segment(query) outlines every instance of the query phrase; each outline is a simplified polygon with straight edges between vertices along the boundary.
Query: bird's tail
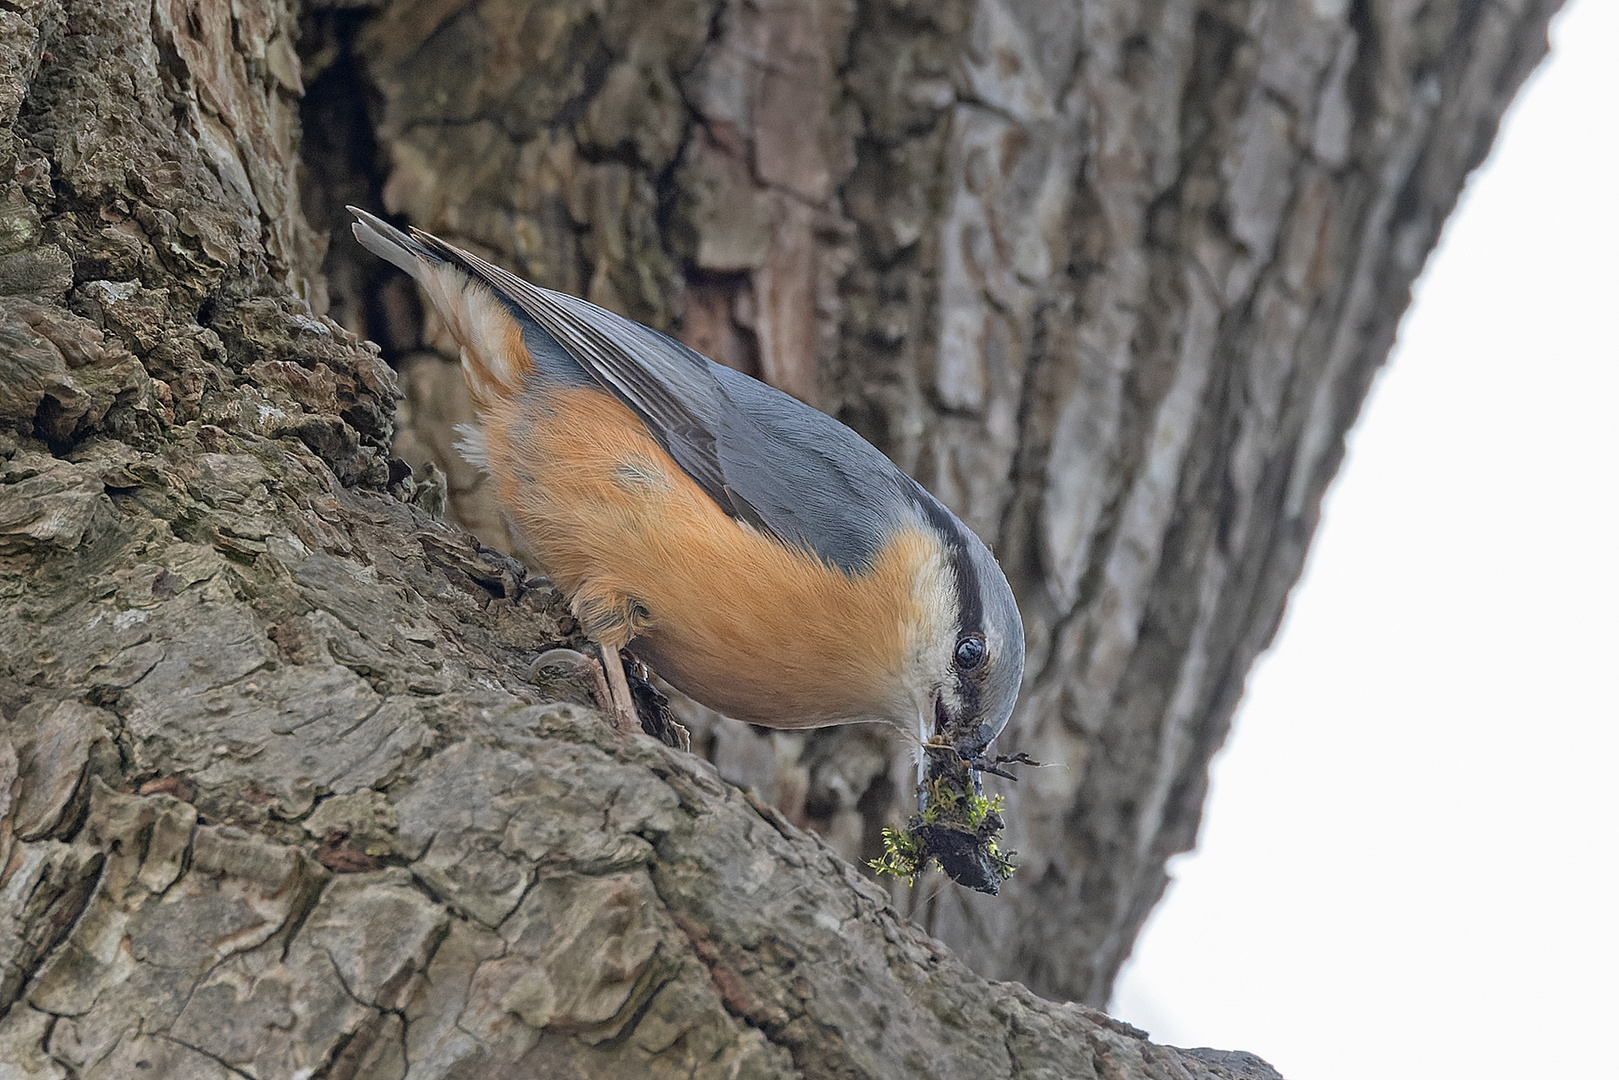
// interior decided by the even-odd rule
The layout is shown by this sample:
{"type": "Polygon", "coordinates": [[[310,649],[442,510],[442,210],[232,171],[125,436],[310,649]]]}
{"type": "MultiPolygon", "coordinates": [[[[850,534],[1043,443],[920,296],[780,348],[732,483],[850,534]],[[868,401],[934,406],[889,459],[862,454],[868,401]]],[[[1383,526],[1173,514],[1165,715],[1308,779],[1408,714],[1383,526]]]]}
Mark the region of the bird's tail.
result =
{"type": "Polygon", "coordinates": [[[444,256],[367,211],[351,206],[347,208],[357,219],[352,226],[354,236],[362,246],[419,280],[425,267],[441,265],[448,261],[444,256]]]}
{"type": "Polygon", "coordinates": [[[414,229],[409,235],[362,209],[347,207],[358,218],[351,228],[360,245],[409,274],[423,289],[460,346],[464,371],[474,397],[481,408],[517,392],[532,365],[520,325],[514,317],[510,300],[498,294],[488,282],[469,272],[467,254],[429,234],[414,229]]]}

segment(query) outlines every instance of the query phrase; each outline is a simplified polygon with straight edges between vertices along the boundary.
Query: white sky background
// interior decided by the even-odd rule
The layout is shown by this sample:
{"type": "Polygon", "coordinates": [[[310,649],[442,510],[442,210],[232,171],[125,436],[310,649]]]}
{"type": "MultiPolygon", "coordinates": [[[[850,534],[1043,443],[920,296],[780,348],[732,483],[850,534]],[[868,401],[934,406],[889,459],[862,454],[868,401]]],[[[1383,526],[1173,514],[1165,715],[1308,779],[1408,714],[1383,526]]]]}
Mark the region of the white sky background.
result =
{"type": "Polygon", "coordinates": [[[1172,863],[1173,885],[1149,923],[1114,997],[1112,1011],[1169,1044],[1253,1050],[1292,1080],[1619,1077],[1611,1040],[1619,1021],[1619,325],[1619,2],[1575,0],[1553,26],[1553,54],[1521,94],[1484,169],[1475,174],[1426,271],[1392,359],[1361,418],[1276,646],[1257,666],[1226,751],[1218,758],[1199,851],[1172,863]]]}

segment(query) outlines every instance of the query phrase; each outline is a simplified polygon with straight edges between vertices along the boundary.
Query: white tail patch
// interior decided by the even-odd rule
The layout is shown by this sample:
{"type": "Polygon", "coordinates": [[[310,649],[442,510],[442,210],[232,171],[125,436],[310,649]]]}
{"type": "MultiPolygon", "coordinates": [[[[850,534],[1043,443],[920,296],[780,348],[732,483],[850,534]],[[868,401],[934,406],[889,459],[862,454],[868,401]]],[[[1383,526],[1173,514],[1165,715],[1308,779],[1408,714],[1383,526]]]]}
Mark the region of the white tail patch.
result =
{"type": "Polygon", "coordinates": [[[485,400],[511,393],[519,388],[531,364],[522,339],[521,328],[501,301],[485,286],[449,263],[424,267],[417,279],[461,348],[463,365],[473,392],[485,400]]]}
{"type": "Polygon", "coordinates": [[[473,423],[456,425],[455,431],[461,437],[453,446],[468,463],[486,471],[490,468],[489,451],[484,431],[473,423]]]}

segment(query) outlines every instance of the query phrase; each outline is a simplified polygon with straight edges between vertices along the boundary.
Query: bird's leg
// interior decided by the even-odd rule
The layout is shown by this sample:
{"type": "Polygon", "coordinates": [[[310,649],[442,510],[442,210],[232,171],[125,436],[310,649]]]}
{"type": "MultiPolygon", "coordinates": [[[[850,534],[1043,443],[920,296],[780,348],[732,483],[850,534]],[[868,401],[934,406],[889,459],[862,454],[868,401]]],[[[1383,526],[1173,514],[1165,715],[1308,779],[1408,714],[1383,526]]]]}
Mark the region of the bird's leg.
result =
{"type": "Polygon", "coordinates": [[[650,616],[644,604],[633,597],[596,584],[587,584],[576,592],[571,601],[571,609],[586,634],[599,645],[611,701],[611,712],[616,728],[624,734],[642,731],[642,726],[624,671],[620,649],[649,625],[650,616]]]}
{"type": "Polygon", "coordinates": [[[605,671],[611,702],[611,713],[616,728],[623,736],[641,732],[642,727],[633,697],[629,688],[619,650],[605,645],[600,645],[602,656],[601,666],[605,671]]]}

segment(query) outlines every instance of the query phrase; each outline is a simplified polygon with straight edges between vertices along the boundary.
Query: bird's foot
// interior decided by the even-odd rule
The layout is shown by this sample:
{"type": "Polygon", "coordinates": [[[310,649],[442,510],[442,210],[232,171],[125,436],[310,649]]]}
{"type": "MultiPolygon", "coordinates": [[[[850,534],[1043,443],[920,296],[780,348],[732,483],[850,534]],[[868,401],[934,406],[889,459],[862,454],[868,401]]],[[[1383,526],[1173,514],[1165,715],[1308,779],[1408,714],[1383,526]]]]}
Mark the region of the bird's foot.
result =
{"type": "Polygon", "coordinates": [[[597,706],[622,736],[639,732],[642,728],[617,649],[599,646],[602,654],[601,660],[570,648],[560,647],[542,652],[530,665],[525,677],[531,683],[540,670],[547,668],[565,668],[590,680],[597,706]]]}
{"type": "Polygon", "coordinates": [[[626,648],[622,654],[624,658],[627,678],[644,731],[668,746],[688,752],[692,751],[690,731],[675,719],[670,707],[670,700],[651,683],[652,673],[645,664],[626,648]]]}

